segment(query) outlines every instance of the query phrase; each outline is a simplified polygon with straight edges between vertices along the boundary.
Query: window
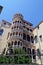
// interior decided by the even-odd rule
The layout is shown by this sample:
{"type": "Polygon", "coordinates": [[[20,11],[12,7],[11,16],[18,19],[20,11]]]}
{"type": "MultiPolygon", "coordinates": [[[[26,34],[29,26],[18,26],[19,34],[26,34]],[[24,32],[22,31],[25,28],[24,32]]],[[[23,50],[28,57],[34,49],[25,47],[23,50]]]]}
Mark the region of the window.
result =
{"type": "Polygon", "coordinates": [[[9,34],[11,33],[8,33],[7,40],[9,38],[9,34]]]}
{"type": "Polygon", "coordinates": [[[15,41],[14,45],[17,45],[17,41],[15,41]]]}
{"type": "Polygon", "coordinates": [[[17,30],[19,28],[17,25],[17,30]]]}
{"type": "Polygon", "coordinates": [[[32,51],[33,59],[36,59],[35,50],[33,48],[32,51]]]}
{"type": "Polygon", "coordinates": [[[31,42],[34,43],[34,40],[32,35],[31,38],[31,42]]]}
{"type": "Polygon", "coordinates": [[[13,30],[13,27],[12,28],[13,30]]]}
{"type": "Polygon", "coordinates": [[[39,25],[37,28],[39,29],[39,25]]]}
{"type": "Polygon", "coordinates": [[[41,58],[41,52],[39,48],[37,50],[37,55],[40,60],[41,58]]]}
{"type": "Polygon", "coordinates": [[[30,37],[31,36],[27,35],[27,41],[31,42],[30,41],[30,37]]]}
{"type": "Polygon", "coordinates": [[[18,32],[16,32],[16,35],[18,35],[18,32]]]}
{"type": "Polygon", "coordinates": [[[20,37],[20,32],[19,35],[20,37]]]}
{"type": "Polygon", "coordinates": [[[22,47],[22,42],[20,43],[21,45],[22,47]]]}
{"type": "Polygon", "coordinates": [[[26,49],[27,48],[23,47],[23,50],[26,51],[26,49]]]}
{"type": "Polygon", "coordinates": [[[14,21],[13,24],[15,23],[14,21]]]}
{"type": "Polygon", "coordinates": [[[21,21],[20,22],[21,24],[21,21]]]}
{"type": "Polygon", "coordinates": [[[31,53],[31,49],[29,47],[27,50],[30,55],[31,53]]]}
{"type": "Polygon", "coordinates": [[[26,40],[26,35],[27,34],[23,33],[23,39],[26,40]]]}
{"type": "Polygon", "coordinates": [[[40,41],[42,41],[42,35],[38,36],[40,37],[40,41]]]}
{"type": "Polygon", "coordinates": [[[13,50],[14,49],[10,48],[10,55],[13,54],[13,50]]]}
{"type": "Polygon", "coordinates": [[[20,45],[20,41],[18,41],[18,45],[20,45]]]}
{"type": "Polygon", "coordinates": [[[15,32],[13,32],[13,35],[15,35],[15,32]]]}
{"type": "Polygon", "coordinates": [[[10,45],[10,43],[8,43],[8,48],[10,45]]]}
{"type": "Polygon", "coordinates": [[[6,25],[6,23],[3,24],[6,25]]]}
{"type": "Polygon", "coordinates": [[[26,29],[29,31],[29,28],[26,29]]]}
{"type": "Polygon", "coordinates": [[[13,44],[13,40],[11,44],[12,46],[13,44]]]}
{"type": "Polygon", "coordinates": [[[32,32],[32,29],[29,30],[32,32]]]}
{"type": "Polygon", "coordinates": [[[17,26],[14,26],[14,30],[16,27],[17,26]]]}
{"type": "Polygon", "coordinates": [[[0,35],[4,34],[3,33],[3,29],[0,29],[0,35]]]}
{"type": "Polygon", "coordinates": [[[38,41],[37,36],[35,36],[35,43],[39,42],[38,41]]]}
{"type": "Polygon", "coordinates": [[[19,24],[19,21],[18,22],[19,24]]]}
{"type": "Polygon", "coordinates": [[[12,36],[12,33],[9,35],[12,36]]]}

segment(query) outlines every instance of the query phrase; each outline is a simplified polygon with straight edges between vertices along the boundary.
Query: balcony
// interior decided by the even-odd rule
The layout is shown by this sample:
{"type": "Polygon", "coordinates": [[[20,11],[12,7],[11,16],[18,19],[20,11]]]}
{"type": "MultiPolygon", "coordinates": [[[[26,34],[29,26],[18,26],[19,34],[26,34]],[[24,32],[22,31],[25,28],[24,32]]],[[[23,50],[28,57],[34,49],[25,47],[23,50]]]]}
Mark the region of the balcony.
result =
{"type": "Polygon", "coordinates": [[[23,32],[28,33],[31,35],[33,35],[33,33],[32,32],[27,30],[28,29],[23,29],[23,32]]]}
{"type": "Polygon", "coordinates": [[[14,26],[22,26],[23,28],[23,25],[24,24],[20,23],[17,22],[12,25],[14,26]]]}
{"type": "Polygon", "coordinates": [[[13,35],[7,39],[11,41],[12,40],[19,39],[23,40],[23,37],[18,35],[14,35],[13,37],[13,35]]]}

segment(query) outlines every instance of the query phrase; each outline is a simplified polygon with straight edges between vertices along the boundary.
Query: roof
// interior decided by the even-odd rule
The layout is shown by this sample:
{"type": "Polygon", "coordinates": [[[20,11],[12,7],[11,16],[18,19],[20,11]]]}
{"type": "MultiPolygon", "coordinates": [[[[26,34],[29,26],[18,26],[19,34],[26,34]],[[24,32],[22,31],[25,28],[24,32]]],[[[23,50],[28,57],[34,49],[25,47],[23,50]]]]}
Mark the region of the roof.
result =
{"type": "Polygon", "coordinates": [[[43,21],[43,19],[40,23],[39,21],[39,24],[33,28],[33,30],[39,26],[43,21]]]}
{"type": "Polygon", "coordinates": [[[32,26],[33,24],[25,20],[23,20],[24,22],[32,26]]]}
{"type": "Polygon", "coordinates": [[[3,23],[7,23],[7,24],[11,25],[11,23],[6,21],[7,20],[2,20],[3,23]]]}

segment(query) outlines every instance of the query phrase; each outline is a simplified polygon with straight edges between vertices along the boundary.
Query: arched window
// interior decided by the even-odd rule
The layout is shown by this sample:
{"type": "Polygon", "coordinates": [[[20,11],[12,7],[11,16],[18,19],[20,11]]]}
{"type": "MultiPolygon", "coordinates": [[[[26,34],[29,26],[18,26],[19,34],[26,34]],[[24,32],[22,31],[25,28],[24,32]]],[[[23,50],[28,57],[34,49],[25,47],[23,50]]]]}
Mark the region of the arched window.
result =
{"type": "Polygon", "coordinates": [[[13,45],[13,41],[12,40],[11,45],[13,45]]]}
{"type": "Polygon", "coordinates": [[[16,32],[16,35],[18,35],[18,32],[16,32]]]}
{"type": "Polygon", "coordinates": [[[23,33],[23,39],[26,40],[26,35],[27,34],[23,33]]]}
{"type": "Polygon", "coordinates": [[[33,48],[32,51],[33,59],[37,59],[36,58],[35,50],[33,48]]]}
{"type": "Polygon", "coordinates": [[[17,25],[17,30],[19,28],[17,25]]]}
{"type": "Polygon", "coordinates": [[[20,42],[21,47],[22,46],[22,42],[20,42]]]}
{"type": "Polygon", "coordinates": [[[18,41],[18,45],[20,45],[20,41],[18,41]]]}
{"type": "Polygon", "coordinates": [[[19,31],[19,35],[20,37],[20,33],[19,31]]]}
{"type": "Polygon", "coordinates": [[[42,35],[39,36],[40,40],[41,42],[42,40],[42,35]]]}
{"type": "Polygon", "coordinates": [[[31,49],[29,47],[27,50],[30,55],[31,53],[31,49]]]}
{"type": "Polygon", "coordinates": [[[19,21],[18,22],[19,24],[19,21]]]}
{"type": "Polygon", "coordinates": [[[29,31],[29,28],[26,29],[29,31]]]}
{"type": "Polygon", "coordinates": [[[10,33],[9,31],[7,38],[8,40],[10,33]]]}
{"type": "Polygon", "coordinates": [[[36,44],[38,41],[37,34],[34,39],[36,44]]]}
{"type": "Polygon", "coordinates": [[[30,32],[32,32],[32,29],[30,29],[30,32]]]}
{"type": "Polygon", "coordinates": [[[10,36],[12,36],[12,33],[10,33],[10,36]]]}
{"type": "Polygon", "coordinates": [[[37,50],[37,55],[40,59],[41,57],[41,52],[39,48],[37,50]]]}
{"type": "Polygon", "coordinates": [[[13,27],[12,28],[13,30],[13,27]]]}
{"type": "Polygon", "coordinates": [[[20,22],[21,24],[21,21],[20,22]]]}
{"type": "Polygon", "coordinates": [[[17,26],[14,26],[14,30],[16,27],[17,26]]]}
{"type": "Polygon", "coordinates": [[[13,35],[15,35],[15,32],[13,32],[13,35]]]}
{"type": "Polygon", "coordinates": [[[17,41],[15,41],[14,45],[17,45],[17,41]]]}
{"type": "Polygon", "coordinates": [[[26,51],[26,49],[27,48],[23,47],[23,50],[26,51]]]}
{"type": "Polygon", "coordinates": [[[31,38],[31,42],[34,43],[34,40],[32,35],[31,38]]]}
{"type": "Polygon", "coordinates": [[[14,21],[13,24],[15,23],[14,21]]]}
{"type": "Polygon", "coordinates": [[[30,41],[30,37],[31,36],[27,35],[27,41],[31,42],[30,41]]]}
{"type": "Polygon", "coordinates": [[[10,41],[8,44],[8,48],[10,45],[10,41]]]}

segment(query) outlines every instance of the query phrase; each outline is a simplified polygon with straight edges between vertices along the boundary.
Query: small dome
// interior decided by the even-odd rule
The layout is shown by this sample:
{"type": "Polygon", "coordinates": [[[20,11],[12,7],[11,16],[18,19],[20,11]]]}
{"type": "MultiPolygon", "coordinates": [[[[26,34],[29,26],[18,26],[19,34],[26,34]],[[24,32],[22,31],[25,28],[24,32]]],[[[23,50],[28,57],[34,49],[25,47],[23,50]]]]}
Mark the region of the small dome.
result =
{"type": "Polygon", "coordinates": [[[14,15],[13,18],[13,19],[17,17],[21,18],[22,19],[23,19],[23,15],[19,13],[18,13],[14,15]]]}

